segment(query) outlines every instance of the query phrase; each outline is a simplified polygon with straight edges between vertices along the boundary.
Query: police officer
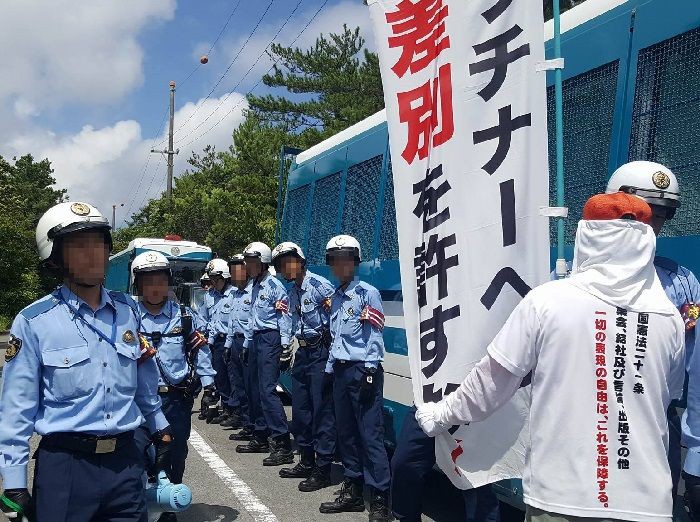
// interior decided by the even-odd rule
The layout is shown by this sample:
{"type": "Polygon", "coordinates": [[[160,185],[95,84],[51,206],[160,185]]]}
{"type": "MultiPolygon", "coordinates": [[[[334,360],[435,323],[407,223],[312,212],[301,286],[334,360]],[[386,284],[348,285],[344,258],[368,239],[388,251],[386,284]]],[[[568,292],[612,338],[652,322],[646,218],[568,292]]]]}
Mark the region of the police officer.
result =
{"type": "MultiPolygon", "coordinates": [[[[171,467],[170,482],[182,483],[188,449],[187,443],[191,429],[191,419],[194,397],[200,380],[206,397],[214,401],[214,371],[211,364],[211,356],[205,335],[206,325],[193,311],[167,298],[173,279],[169,261],[161,252],[150,251],[139,254],[132,262],[132,270],[134,285],[140,298],[141,334],[146,337],[157,350],[155,359],[159,372],[158,391],[161,398],[162,408],[173,432],[174,441],[171,447],[171,467]]],[[[159,520],[170,522],[177,520],[175,513],[164,513],[159,520]]]]}
{"type": "Polygon", "coordinates": [[[350,511],[364,512],[363,484],[370,486],[371,493],[369,521],[389,521],[387,502],[390,480],[390,470],[384,442],[383,411],[383,369],[381,364],[384,355],[383,332],[384,318],[381,298],[377,289],[355,278],[356,268],[361,260],[361,250],[359,242],[351,236],[341,235],[331,239],[326,246],[326,261],[340,285],[332,296],[330,324],[332,343],[326,370],[325,383],[332,383],[339,444],[344,469],[345,481],[335,501],[320,504],[321,513],[334,513],[350,511]]]}
{"type": "Polygon", "coordinates": [[[286,415],[281,400],[275,391],[280,373],[280,363],[282,358],[288,363],[291,358],[291,320],[287,293],[282,283],[269,272],[269,266],[271,262],[271,249],[262,242],[253,242],[246,247],[243,253],[247,272],[251,280],[248,285],[251,296],[251,325],[247,331],[243,346],[243,357],[251,367],[250,371],[256,373],[257,381],[252,380],[250,401],[258,401],[267,431],[260,430],[261,423],[259,418],[255,419],[255,436],[245,445],[239,445],[235,451],[242,453],[263,453],[269,450],[271,454],[262,461],[264,466],[273,466],[291,463],[294,461],[286,415]],[[270,435],[269,449],[266,443],[266,434],[270,435]],[[258,397],[254,397],[256,384],[259,389],[258,397]]]}
{"type": "Polygon", "coordinates": [[[290,307],[294,333],[299,345],[291,371],[292,383],[292,429],[301,457],[300,462],[292,468],[282,468],[279,473],[282,478],[305,478],[298,486],[300,491],[307,492],[319,490],[330,485],[330,469],[336,446],[336,432],[331,393],[323,393],[324,371],[327,363],[330,345],[329,317],[330,301],[334,288],[328,280],[307,270],[306,259],[302,250],[296,243],[284,242],[276,246],[272,253],[272,259],[275,270],[293,284],[289,291],[290,307]]]}
{"type": "Polygon", "coordinates": [[[212,285],[205,297],[201,314],[208,326],[208,342],[212,352],[212,364],[216,374],[215,380],[216,388],[221,397],[222,412],[218,416],[208,419],[211,423],[220,424],[225,427],[233,424],[233,409],[231,405],[231,388],[225,356],[225,345],[231,309],[230,295],[234,288],[230,284],[230,274],[227,261],[223,259],[217,258],[209,262],[206,270],[212,285]]]}
{"type": "Polygon", "coordinates": [[[206,272],[201,276],[200,280],[200,284],[203,289],[208,291],[209,290],[211,286],[211,282],[207,273],[206,272]]]}
{"type": "Polygon", "coordinates": [[[156,470],[168,470],[168,454],[171,435],[157,392],[158,369],[152,357],[153,348],[139,338],[140,320],[136,303],[123,293],[104,290],[102,285],[112,244],[109,221],[92,205],[80,202],[65,202],[52,207],[40,219],[35,233],[41,260],[64,280],[56,291],[25,308],[14,320],[5,359],[2,394],[0,398],[0,469],[5,490],[0,502],[3,511],[42,521],[128,520],[145,522],[147,518],[143,482],[143,461],[134,442],[134,431],[145,420],[156,445],[156,470]],[[27,489],[27,468],[30,435],[35,431],[42,436],[37,453],[33,493],[36,512],[32,514],[32,500],[27,489]]]}
{"type": "MultiPolygon", "coordinates": [[[[435,439],[426,435],[420,427],[415,416],[416,410],[415,405],[406,413],[391,462],[392,479],[391,484],[391,506],[394,516],[399,520],[407,522],[421,522],[423,492],[429,474],[434,468],[436,462],[435,447],[435,439]]],[[[500,521],[499,503],[489,484],[478,488],[460,491],[463,497],[467,522],[496,522],[500,521]]]]}
{"type": "Polygon", "coordinates": [[[233,288],[230,296],[231,304],[229,327],[225,344],[227,359],[229,378],[232,388],[232,402],[235,418],[230,427],[244,429],[240,432],[229,435],[229,440],[250,440],[253,434],[253,426],[250,419],[250,407],[248,398],[249,378],[248,366],[243,364],[241,357],[246,330],[249,328],[251,316],[251,297],[247,287],[248,279],[243,254],[235,254],[228,262],[233,288]]]}
{"type": "MultiPolygon", "coordinates": [[[[657,256],[654,262],[657,274],[669,298],[679,310],[686,326],[686,368],[688,372],[687,395],[687,408],[683,416],[682,429],[676,406],[683,407],[683,402],[674,402],[668,410],[669,430],[669,458],[673,479],[673,494],[675,498],[681,465],[681,436],[688,450],[683,468],[683,474],[686,488],[685,501],[693,519],[700,522],[700,362],[695,355],[698,340],[696,323],[700,312],[700,283],[691,271],[668,258],[657,256]]],[[[676,177],[672,171],[658,163],[646,161],[633,161],[618,168],[611,177],[606,188],[607,193],[622,191],[640,196],[650,205],[653,214],[651,225],[658,237],[665,222],[673,218],[680,205],[680,188],[676,177]]]]}

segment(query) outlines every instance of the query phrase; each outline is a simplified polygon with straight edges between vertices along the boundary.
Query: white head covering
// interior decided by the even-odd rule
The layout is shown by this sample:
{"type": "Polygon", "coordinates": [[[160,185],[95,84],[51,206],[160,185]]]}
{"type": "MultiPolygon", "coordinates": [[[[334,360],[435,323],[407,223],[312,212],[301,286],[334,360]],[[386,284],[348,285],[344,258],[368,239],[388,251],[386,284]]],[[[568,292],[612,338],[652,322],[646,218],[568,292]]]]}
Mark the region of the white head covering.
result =
{"type": "Polygon", "coordinates": [[[638,221],[619,219],[615,220],[581,220],[578,224],[574,250],[573,270],[569,281],[574,285],[610,304],[632,311],[672,315],[677,313],[677,309],[668,298],[658,278],[653,264],[656,247],[656,238],[651,227],[638,221]]]}

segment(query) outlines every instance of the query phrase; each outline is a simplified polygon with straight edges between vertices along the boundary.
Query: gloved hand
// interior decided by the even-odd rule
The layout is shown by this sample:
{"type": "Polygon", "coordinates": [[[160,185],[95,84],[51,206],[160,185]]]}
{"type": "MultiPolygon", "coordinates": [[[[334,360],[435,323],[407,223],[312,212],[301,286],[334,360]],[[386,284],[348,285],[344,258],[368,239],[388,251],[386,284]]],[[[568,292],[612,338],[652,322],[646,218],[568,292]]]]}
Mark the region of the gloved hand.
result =
{"type": "Polygon", "coordinates": [[[360,402],[364,404],[369,403],[375,395],[376,375],[377,370],[373,368],[365,368],[362,374],[362,377],[360,383],[360,395],[359,393],[360,402]]]}
{"type": "Polygon", "coordinates": [[[280,357],[280,371],[284,373],[291,369],[293,354],[293,349],[291,344],[287,345],[282,345],[282,351],[280,357]]]}
{"type": "Polygon", "coordinates": [[[248,365],[249,349],[242,347],[240,353],[241,362],[246,366],[248,365]]]}
{"type": "Polygon", "coordinates": [[[156,452],[154,466],[156,476],[160,471],[164,471],[169,477],[171,473],[171,460],[170,451],[172,440],[173,440],[170,426],[153,434],[153,441],[156,452]]]}
{"type": "Polygon", "coordinates": [[[451,427],[443,423],[438,420],[438,416],[444,407],[444,401],[437,403],[426,403],[418,407],[415,416],[419,425],[426,435],[432,437],[445,432],[451,427]]]}
{"type": "Polygon", "coordinates": [[[0,499],[0,508],[5,516],[11,520],[22,520],[23,518],[31,522],[33,519],[33,508],[31,495],[25,487],[20,489],[6,489],[0,499]]]}
{"type": "Polygon", "coordinates": [[[323,378],[322,393],[323,396],[327,396],[332,394],[333,386],[333,374],[324,372],[323,378]]]}

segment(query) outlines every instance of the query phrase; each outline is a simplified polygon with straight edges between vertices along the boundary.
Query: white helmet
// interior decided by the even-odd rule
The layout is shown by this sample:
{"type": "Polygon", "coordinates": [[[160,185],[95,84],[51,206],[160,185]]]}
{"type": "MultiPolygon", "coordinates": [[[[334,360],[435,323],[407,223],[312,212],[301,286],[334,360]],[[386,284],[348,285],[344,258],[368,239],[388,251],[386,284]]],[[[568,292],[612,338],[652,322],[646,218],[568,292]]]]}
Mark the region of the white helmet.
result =
{"type": "Polygon", "coordinates": [[[220,258],[217,258],[210,261],[207,265],[206,271],[210,278],[213,276],[219,276],[225,279],[230,278],[230,273],[229,269],[228,264],[225,260],[220,258]]]}
{"type": "Polygon", "coordinates": [[[622,191],[642,197],[648,204],[653,205],[668,207],[669,211],[669,219],[675,213],[675,209],[680,206],[680,192],[677,179],[671,170],[658,163],[646,161],[632,161],[621,166],[613,173],[608,182],[606,192],[611,193],[622,191]]]}
{"type": "Polygon", "coordinates": [[[302,261],[306,261],[305,255],[300,247],[296,243],[290,242],[282,242],[276,246],[272,252],[272,260],[273,264],[277,269],[278,260],[284,256],[288,255],[292,255],[302,260],[302,261]]]}
{"type": "Polygon", "coordinates": [[[245,259],[244,258],[243,254],[234,254],[228,261],[228,263],[229,267],[233,265],[237,265],[244,264],[245,259]]]}
{"type": "Polygon", "coordinates": [[[210,280],[209,275],[205,272],[200,278],[200,283],[202,283],[209,282],[210,280]]]}
{"type": "Polygon", "coordinates": [[[40,219],[36,228],[36,241],[40,259],[45,262],[53,255],[54,240],[74,232],[95,229],[104,231],[108,240],[110,251],[112,247],[111,228],[109,221],[93,206],[87,203],[77,202],[64,202],[56,205],[45,212],[40,219]]]}
{"type": "Polygon", "coordinates": [[[147,272],[166,271],[170,277],[172,274],[169,261],[164,254],[154,251],[147,251],[136,256],[132,262],[131,267],[132,274],[134,278],[139,274],[147,272]]]}
{"type": "Polygon", "coordinates": [[[255,257],[259,258],[262,263],[270,265],[271,261],[271,251],[269,247],[264,243],[260,242],[252,242],[244,249],[243,253],[244,257],[255,257]]]}
{"type": "Polygon", "coordinates": [[[339,235],[334,237],[327,243],[326,250],[326,264],[330,264],[330,260],[329,253],[334,252],[352,252],[354,255],[356,264],[360,263],[362,259],[361,251],[361,247],[357,239],[348,235],[339,235]]]}

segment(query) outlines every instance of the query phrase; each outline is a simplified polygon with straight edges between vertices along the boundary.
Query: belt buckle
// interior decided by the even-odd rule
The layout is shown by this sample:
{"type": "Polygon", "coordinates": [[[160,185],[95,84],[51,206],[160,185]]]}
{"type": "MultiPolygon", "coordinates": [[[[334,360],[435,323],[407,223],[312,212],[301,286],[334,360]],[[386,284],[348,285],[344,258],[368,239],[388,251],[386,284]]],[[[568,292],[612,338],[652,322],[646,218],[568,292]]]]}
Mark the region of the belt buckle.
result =
{"type": "Polygon", "coordinates": [[[108,439],[97,439],[95,453],[98,454],[102,454],[111,453],[115,451],[117,442],[116,438],[110,438],[108,439]]]}
{"type": "Polygon", "coordinates": [[[298,343],[300,347],[306,347],[308,344],[306,340],[304,339],[298,339],[298,343]]]}
{"type": "Polygon", "coordinates": [[[168,393],[169,391],[169,387],[167,386],[159,386],[158,389],[158,393],[168,393]]]}

